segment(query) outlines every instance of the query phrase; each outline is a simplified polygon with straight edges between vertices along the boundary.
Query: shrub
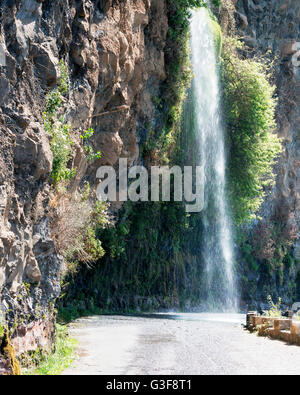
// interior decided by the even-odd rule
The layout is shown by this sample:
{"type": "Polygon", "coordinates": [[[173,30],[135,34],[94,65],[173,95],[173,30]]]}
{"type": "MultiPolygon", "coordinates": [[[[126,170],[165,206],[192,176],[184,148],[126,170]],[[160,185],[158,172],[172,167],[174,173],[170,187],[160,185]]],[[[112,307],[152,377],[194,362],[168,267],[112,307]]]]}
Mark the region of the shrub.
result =
{"type": "Polygon", "coordinates": [[[69,71],[67,65],[62,61],[64,60],[60,60],[59,64],[60,72],[60,78],[59,82],[58,89],[61,95],[64,96],[68,93],[70,88],[69,71]]]}
{"type": "Polygon", "coordinates": [[[48,118],[54,116],[57,110],[57,109],[61,107],[63,102],[62,97],[58,89],[55,89],[49,93],[46,97],[46,103],[45,110],[45,114],[47,114],[48,118]]]}
{"type": "Polygon", "coordinates": [[[82,139],[84,146],[84,150],[87,157],[87,161],[89,162],[94,160],[97,159],[101,158],[102,155],[100,151],[95,152],[93,148],[88,142],[88,141],[94,134],[94,130],[91,128],[90,128],[83,132],[83,134],[79,137],[82,139]]]}
{"type": "Polygon", "coordinates": [[[2,311],[1,306],[0,304],[0,344],[1,346],[1,341],[4,336],[5,332],[6,321],[4,312],[2,311]]]}
{"type": "Polygon", "coordinates": [[[64,102],[64,96],[69,92],[69,86],[68,67],[60,60],[60,73],[61,75],[58,87],[49,92],[46,98],[45,110],[43,114],[44,120],[44,126],[46,131],[51,137],[50,145],[53,156],[52,170],[51,175],[52,180],[55,185],[64,180],[68,180],[74,176],[76,172],[75,169],[69,169],[68,164],[72,156],[72,146],[73,144],[70,136],[71,128],[71,124],[65,123],[64,118],[59,111],[62,107],[64,102]]]}
{"type": "Polygon", "coordinates": [[[278,299],[278,303],[276,305],[273,301],[271,296],[269,294],[268,298],[268,302],[270,306],[270,309],[264,312],[264,315],[268,317],[275,318],[280,318],[282,317],[281,306],[281,302],[282,304],[281,298],[278,299]]]}
{"type": "Polygon", "coordinates": [[[0,322],[0,343],[5,333],[5,328],[0,322]]]}
{"type": "Polygon", "coordinates": [[[66,327],[61,325],[57,324],[56,328],[57,332],[55,347],[55,351],[51,354],[49,356],[45,355],[42,356],[42,359],[38,367],[32,371],[27,372],[23,375],[60,375],[64,370],[68,368],[72,365],[76,358],[76,349],[78,344],[76,340],[69,337],[66,327]]]}
{"type": "Polygon", "coordinates": [[[104,253],[100,240],[97,239],[97,230],[105,227],[108,222],[107,207],[104,203],[98,201],[94,204],[89,192],[89,185],[87,184],[86,188],[81,191],[71,195],[64,191],[56,193],[55,197],[51,200],[52,218],[52,236],[60,253],[66,258],[66,270],[75,266],[71,263],[76,261],[85,262],[92,262],[96,261],[102,257],[104,253]]]}
{"type": "Polygon", "coordinates": [[[68,180],[75,176],[77,170],[73,169],[69,169],[68,164],[72,156],[72,147],[73,143],[70,136],[71,125],[64,123],[60,121],[49,120],[45,119],[45,129],[51,137],[50,147],[53,154],[52,170],[51,175],[52,179],[55,185],[64,180],[68,180]]]}
{"type": "Polygon", "coordinates": [[[254,219],[262,203],[267,188],[274,184],[275,176],[273,170],[273,166],[282,149],[280,140],[275,133],[275,113],[276,101],[274,97],[275,87],[269,83],[270,67],[257,59],[244,59],[239,56],[237,49],[241,49],[242,45],[235,38],[225,38],[222,53],[223,61],[222,65],[223,93],[225,109],[225,118],[228,130],[229,164],[229,200],[232,205],[232,209],[238,224],[254,219]]]}
{"type": "MultiPolygon", "coordinates": [[[[53,154],[53,160],[51,177],[54,184],[56,185],[63,181],[67,181],[74,177],[76,173],[76,169],[69,168],[69,163],[72,157],[72,147],[73,143],[71,137],[71,125],[65,122],[63,114],[63,105],[66,100],[65,96],[69,93],[70,85],[68,69],[62,60],[59,62],[60,74],[60,78],[58,87],[49,92],[46,98],[45,110],[43,114],[44,118],[44,126],[46,131],[51,137],[50,147],[53,154]]],[[[84,146],[84,150],[88,162],[101,158],[101,152],[99,151],[95,152],[91,145],[87,141],[93,136],[94,131],[91,127],[88,130],[84,131],[80,137],[82,139],[84,146]]]]}

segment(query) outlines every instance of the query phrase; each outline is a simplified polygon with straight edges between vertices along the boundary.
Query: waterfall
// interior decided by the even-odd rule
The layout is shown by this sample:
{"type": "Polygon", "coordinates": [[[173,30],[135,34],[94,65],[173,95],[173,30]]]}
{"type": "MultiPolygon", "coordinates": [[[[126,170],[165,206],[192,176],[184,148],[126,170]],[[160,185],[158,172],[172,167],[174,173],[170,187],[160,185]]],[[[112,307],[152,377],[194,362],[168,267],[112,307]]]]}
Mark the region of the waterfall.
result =
{"type": "Polygon", "coordinates": [[[203,8],[194,12],[191,24],[191,45],[194,74],[193,89],[193,95],[195,99],[196,133],[199,150],[199,158],[205,169],[205,208],[203,214],[203,242],[202,253],[205,264],[205,271],[201,285],[204,289],[205,308],[214,311],[235,311],[237,307],[237,299],[233,267],[233,248],[231,224],[226,195],[226,163],[225,136],[220,97],[220,85],[218,67],[218,57],[211,25],[211,21],[207,10],[203,8]]]}

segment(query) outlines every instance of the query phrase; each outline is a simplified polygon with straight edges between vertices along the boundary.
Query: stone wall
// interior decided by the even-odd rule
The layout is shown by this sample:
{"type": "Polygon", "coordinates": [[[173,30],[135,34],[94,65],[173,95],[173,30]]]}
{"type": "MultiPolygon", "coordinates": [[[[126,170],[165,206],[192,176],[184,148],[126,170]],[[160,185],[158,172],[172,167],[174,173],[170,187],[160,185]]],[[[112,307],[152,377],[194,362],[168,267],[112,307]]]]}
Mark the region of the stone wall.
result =
{"type": "Polygon", "coordinates": [[[274,339],[282,340],[290,344],[300,345],[300,323],[299,319],[294,321],[292,318],[278,318],[266,317],[258,315],[254,312],[247,314],[247,324],[246,326],[248,330],[257,332],[261,336],[268,336],[274,339]]]}

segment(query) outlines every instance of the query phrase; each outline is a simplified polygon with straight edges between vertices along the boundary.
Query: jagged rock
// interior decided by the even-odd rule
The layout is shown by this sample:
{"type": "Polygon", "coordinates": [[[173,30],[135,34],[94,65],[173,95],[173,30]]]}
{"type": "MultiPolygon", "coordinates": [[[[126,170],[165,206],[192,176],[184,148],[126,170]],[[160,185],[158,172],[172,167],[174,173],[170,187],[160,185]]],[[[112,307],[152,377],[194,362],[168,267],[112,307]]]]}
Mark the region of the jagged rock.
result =
{"type": "Polygon", "coordinates": [[[34,256],[32,252],[30,252],[27,257],[25,273],[29,280],[35,283],[39,283],[41,279],[41,274],[37,261],[34,256]]]}
{"type": "Polygon", "coordinates": [[[44,80],[49,87],[53,86],[56,84],[58,76],[57,74],[58,58],[53,55],[51,50],[49,46],[43,45],[45,46],[32,44],[30,50],[30,55],[32,59],[36,69],[37,74],[41,80],[44,80]]]}
{"type": "Polygon", "coordinates": [[[243,41],[244,41],[246,45],[252,48],[254,48],[256,45],[256,39],[254,37],[246,36],[244,38],[243,36],[243,41]]]}
{"type": "Polygon", "coordinates": [[[248,25],[248,21],[246,16],[240,13],[236,13],[236,15],[238,23],[238,27],[242,30],[243,30],[247,29],[248,25]]]}
{"type": "MultiPolygon", "coordinates": [[[[166,77],[164,58],[164,50],[168,29],[167,9],[165,0],[125,0],[119,3],[111,0],[65,2],[28,0],[16,1],[5,0],[1,9],[0,32],[0,41],[5,43],[6,67],[1,67],[0,84],[0,245],[0,302],[4,307],[9,321],[13,322],[15,317],[22,319],[25,329],[21,331],[25,337],[34,322],[38,321],[40,313],[49,316],[49,303],[59,296],[62,259],[56,249],[51,232],[49,213],[49,197],[51,186],[52,155],[48,136],[44,130],[42,114],[44,109],[46,93],[59,82],[59,62],[61,58],[68,64],[72,86],[69,96],[65,119],[73,125],[72,135],[74,142],[73,162],[77,167],[77,174],[71,185],[73,191],[86,178],[94,185],[97,167],[101,164],[116,164],[121,154],[127,157],[130,165],[139,159],[138,135],[143,123],[154,118],[155,107],[150,98],[158,94],[161,83],[166,77]],[[101,150],[103,158],[89,164],[80,145],[80,132],[92,126],[95,131],[92,144],[96,150],[101,150]],[[28,294],[23,284],[28,282],[39,283],[28,294]]],[[[28,343],[23,339],[21,350],[26,350],[28,343]]]]}
{"type": "Polygon", "coordinates": [[[9,92],[10,88],[8,80],[3,77],[0,77],[0,90],[1,94],[0,99],[0,105],[4,104],[7,96],[9,92]]]}
{"type": "MultiPolygon", "coordinates": [[[[246,16],[248,25],[242,33],[248,38],[244,41],[253,49],[256,56],[264,55],[269,48],[278,58],[275,69],[275,82],[277,87],[276,94],[279,100],[277,110],[277,117],[278,125],[277,132],[283,139],[283,152],[276,167],[277,178],[275,187],[267,196],[260,213],[264,224],[270,224],[274,223],[281,224],[281,238],[289,238],[289,242],[295,247],[291,250],[295,259],[299,259],[300,219],[300,192],[299,188],[300,166],[299,114],[300,108],[300,92],[298,80],[300,73],[300,67],[293,66],[292,58],[296,51],[295,43],[300,42],[300,36],[297,27],[300,23],[300,2],[296,0],[284,0],[280,1],[274,0],[237,0],[236,9],[238,13],[246,16]],[[252,38],[255,37],[255,46],[252,38]]],[[[284,297],[290,303],[291,294],[287,283],[294,284],[299,280],[299,273],[300,267],[296,263],[292,268],[284,267],[285,275],[290,279],[281,286],[274,284],[274,293],[284,297]]],[[[252,298],[258,300],[262,295],[253,293],[252,298]]],[[[259,233],[256,237],[262,237],[259,233]]],[[[259,279],[255,282],[259,284],[259,279]]]]}

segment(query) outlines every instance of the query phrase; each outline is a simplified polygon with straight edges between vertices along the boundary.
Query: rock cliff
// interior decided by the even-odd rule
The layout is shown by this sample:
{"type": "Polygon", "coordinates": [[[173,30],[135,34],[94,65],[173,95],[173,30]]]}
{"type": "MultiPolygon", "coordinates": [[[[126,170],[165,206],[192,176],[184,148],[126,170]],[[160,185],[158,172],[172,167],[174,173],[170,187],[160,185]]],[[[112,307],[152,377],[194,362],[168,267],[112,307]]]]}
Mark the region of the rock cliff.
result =
{"type": "MultiPolygon", "coordinates": [[[[283,141],[283,151],[276,168],[276,184],[272,191],[268,191],[266,200],[261,210],[262,222],[253,225],[251,230],[252,236],[251,242],[254,247],[254,255],[261,267],[260,273],[252,270],[251,274],[244,272],[250,281],[246,284],[248,297],[258,300],[266,299],[266,293],[282,296],[287,304],[291,303],[292,299],[296,297],[297,282],[299,292],[300,228],[300,139],[299,120],[300,98],[300,70],[297,52],[300,46],[300,35],[299,31],[300,19],[300,3],[296,0],[235,0],[231,3],[235,6],[234,16],[236,25],[236,33],[242,38],[246,45],[248,56],[266,56],[269,51],[270,57],[274,62],[274,82],[277,88],[276,93],[278,100],[277,113],[277,132],[283,141]]],[[[243,260],[242,265],[247,266],[243,260]]]]}
{"type": "Polygon", "coordinates": [[[237,15],[239,32],[248,46],[259,55],[271,51],[273,55],[277,57],[275,75],[277,90],[277,94],[279,101],[277,110],[278,132],[284,143],[284,151],[277,168],[277,184],[265,206],[264,215],[275,215],[279,219],[286,219],[288,225],[294,228],[297,238],[295,249],[295,256],[300,260],[300,241],[299,237],[300,227],[300,185],[299,181],[300,173],[300,135],[299,124],[300,94],[300,69],[297,54],[299,50],[300,35],[299,31],[300,19],[300,3],[296,0],[268,1],[245,1],[238,1],[237,7],[238,11],[237,15]]]}
{"type": "Polygon", "coordinates": [[[0,70],[0,238],[0,294],[2,327],[8,322],[11,327],[15,321],[15,329],[12,340],[17,349],[17,354],[45,345],[45,339],[49,339],[48,348],[53,334],[53,301],[59,296],[62,260],[55,247],[51,233],[49,210],[49,202],[53,189],[50,178],[52,159],[49,138],[44,129],[42,116],[45,104],[45,95],[59,82],[59,61],[63,60],[70,72],[71,87],[65,117],[72,126],[72,134],[74,141],[73,164],[77,169],[76,179],[72,182],[74,189],[84,178],[94,182],[97,167],[102,164],[115,165],[120,156],[128,158],[129,166],[139,160],[139,140],[146,122],[151,122],[155,109],[151,99],[158,91],[160,84],[165,78],[164,49],[168,27],[165,1],[159,0],[72,0],[66,1],[0,0],[0,46],[2,63],[0,70]],[[102,158],[89,165],[78,142],[80,131],[90,127],[94,129],[93,145],[102,151],[102,158]]]}
{"type": "MultiPolygon", "coordinates": [[[[0,315],[0,355],[0,375],[10,371],[9,359],[5,355],[1,330],[8,324],[12,333],[12,342],[18,356],[28,351],[51,348],[55,329],[54,301],[60,295],[60,283],[63,261],[55,245],[51,228],[50,202],[54,191],[50,176],[53,160],[49,137],[45,131],[43,117],[46,95],[58,84],[60,77],[59,62],[63,61],[69,70],[70,90],[65,108],[65,120],[71,124],[73,145],[72,164],[78,171],[70,186],[75,190],[86,179],[93,185],[97,168],[101,165],[117,166],[118,158],[127,157],[129,166],[140,161],[140,142],[145,140],[146,134],[156,122],[158,104],[152,98],[159,97],[160,87],[167,77],[166,57],[171,57],[173,52],[167,48],[168,18],[167,0],[0,0],[0,315]],[[92,146],[102,151],[102,157],[90,163],[86,160],[80,141],[80,132],[91,127],[94,131],[92,146]]],[[[277,113],[278,131],[284,142],[284,150],[277,167],[277,181],[262,208],[263,226],[254,224],[251,229],[252,238],[266,239],[269,225],[280,224],[279,235],[273,242],[279,239],[289,243],[294,262],[290,266],[284,261],[286,280],[277,285],[277,267],[273,279],[265,281],[275,285],[277,291],[290,295],[288,280],[292,278],[292,288],[296,284],[300,254],[300,145],[299,117],[300,95],[300,69],[295,62],[296,44],[299,40],[300,5],[298,0],[223,0],[233,4],[237,33],[244,38],[250,56],[264,54],[269,50],[277,55],[275,77],[279,102],[277,113]]],[[[249,278],[248,290],[254,298],[260,298],[265,278],[263,273],[250,273],[242,260],[243,269],[249,278]]],[[[202,258],[197,245],[195,256],[202,258]]],[[[195,263],[191,262],[191,274],[195,263]]]]}

